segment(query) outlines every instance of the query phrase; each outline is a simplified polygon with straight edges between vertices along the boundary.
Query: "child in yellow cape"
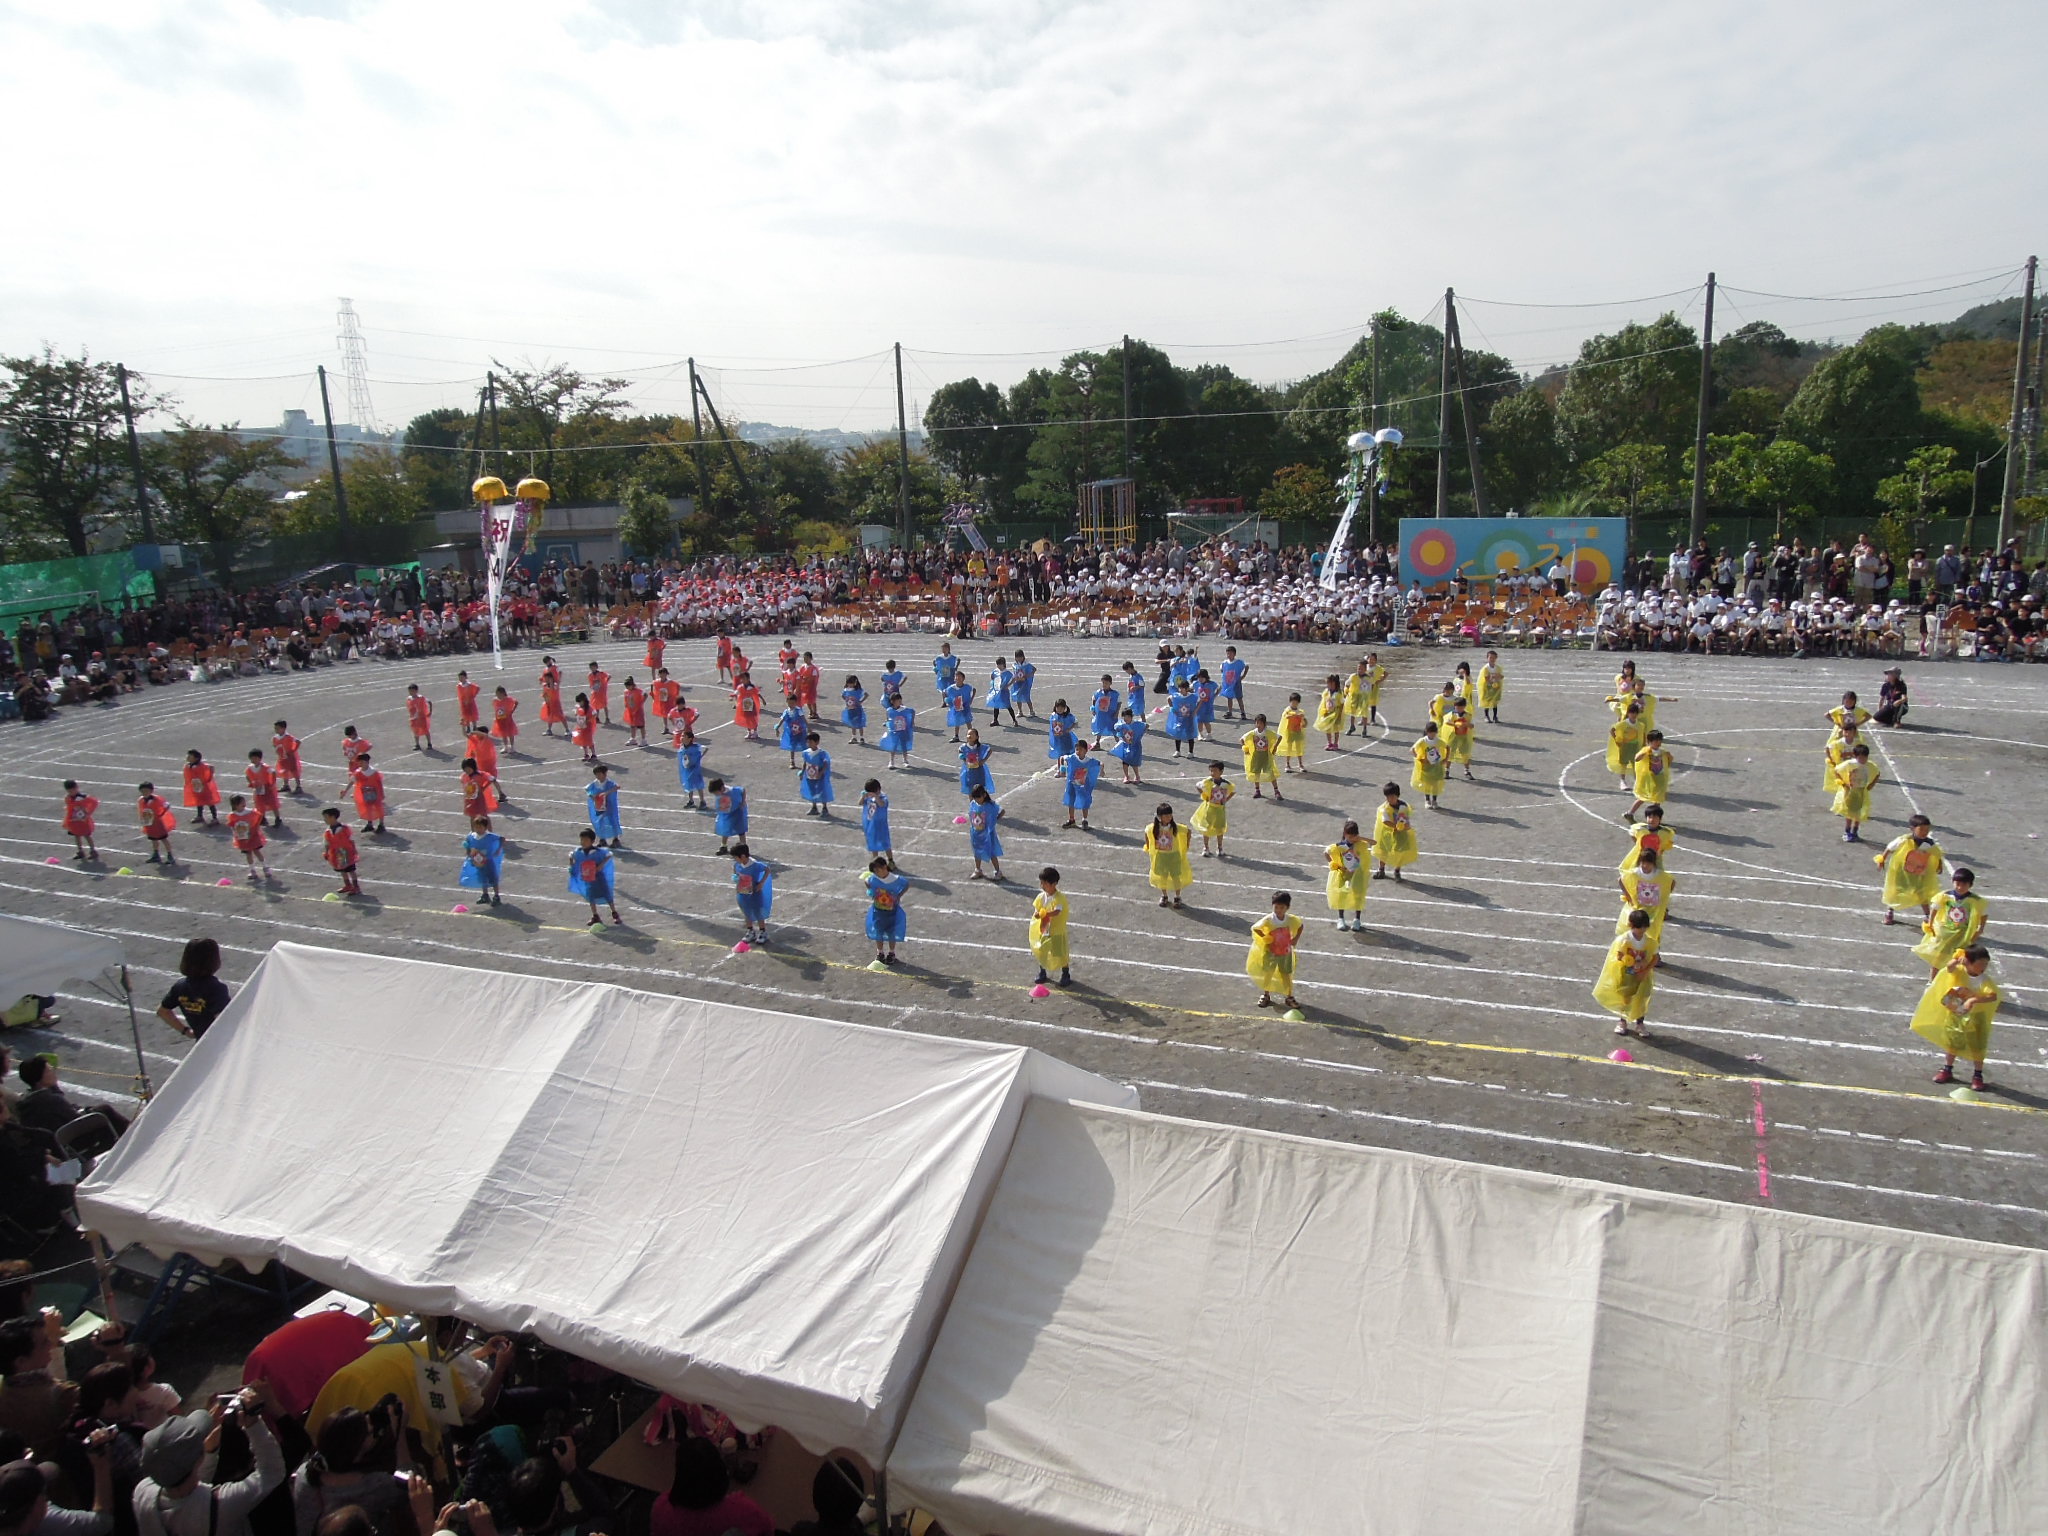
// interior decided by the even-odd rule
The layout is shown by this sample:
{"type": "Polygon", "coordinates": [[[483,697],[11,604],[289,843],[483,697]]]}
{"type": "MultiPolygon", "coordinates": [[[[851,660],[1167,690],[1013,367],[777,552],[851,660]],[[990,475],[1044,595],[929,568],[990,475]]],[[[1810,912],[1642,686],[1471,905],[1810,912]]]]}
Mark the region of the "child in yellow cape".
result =
{"type": "Polygon", "coordinates": [[[1839,785],[1835,775],[1837,768],[1851,757],[1854,749],[1861,739],[1856,726],[1850,725],[1843,730],[1831,733],[1824,747],[1823,779],[1822,788],[1824,793],[1833,794],[1839,785]]]}
{"type": "Polygon", "coordinates": [[[1272,894],[1272,913],[1251,925],[1252,941],[1246,965],[1247,972],[1261,987],[1257,1007],[1273,1006],[1272,993],[1282,993],[1282,1007],[1296,1010],[1299,1006],[1294,993],[1298,941],[1304,926],[1303,920],[1291,914],[1291,894],[1281,891],[1272,894]]]}
{"type": "Polygon", "coordinates": [[[1356,821],[1345,821],[1339,840],[1325,848],[1328,870],[1326,892],[1328,904],[1337,914],[1337,926],[1341,929],[1353,927],[1362,932],[1362,911],[1367,897],[1369,845],[1362,844],[1359,825],[1356,821]]]}
{"type": "Polygon", "coordinates": [[[1635,757],[1643,746],[1644,732],[1639,711],[1631,701],[1622,717],[1609,729],[1605,763],[1610,773],[1616,775],[1622,789],[1630,789],[1635,757]]]}
{"type": "Polygon", "coordinates": [[[1477,678],[1477,701],[1483,719],[1491,723],[1500,723],[1499,709],[1504,693],[1504,672],[1500,665],[1497,651],[1489,650],[1477,678]]]}
{"type": "Polygon", "coordinates": [[[1401,869],[1417,860],[1418,844],[1406,803],[1401,798],[1398,784],[1389,781],[1383,787],[1383,802],[1376,812],[1373,851],[1377,866],[1372,879],[1385,879],[1390,869],[1396,882],[1402,881],[1401,869]]]}
{"type": "Polygon", "coordinates": [[[1473,721],[1470,709],[1463,698],[1453,701],[1443,731],[1447,762],[1459,765],[1466,780],[1476,782],[1471,766],[1475,737],[1473,721]]]}
{"type": "Polygon", "coordinates": [[[1253,785],[1255,798],[1264,798],[1262,785],[1269,782],[1273,788],[1273,798],[1277,801],[1284,799],[1278,787],[1281,741],[1279,735],[1270,729],[1266,716],[1260,713],[1253,722],[1252,729],[1240,737],[1245,780],[1253,785]]]}
{"type": "Polygon", "coordinates": [[[1613,1033],[1648,1038],[1646,1016],[1653,988],[1658,946],[1650,934],[1651,920],[1649,913],[1638,910],[1628,915],[1626,930],[1613,940],[1591,994],[1600,1005],[1619,1017],[1613,1033]]]}
{"type": "Polygon", "coordinates": [[[1193,884],[1192,866],[1188,854],[1190,834],[1186,826],[1176,823],[1172,804],[1162,802],[1156,807],[1153,821],[1148,824],[1144,836],[1144,846],[1149,858],[1149,883],[1161,892],[1160,905],[1179,908],[1183,905],[1179,892],[1193,884]]]}
{"type": "Polygon", "coordinates": [[[1378,706],[1382,686],[1387,676],[1386,670],[1380,663],[1375,652],[1370,652],[1357,665],[1355,672],[1346,684],[1346,709],[1360,734],[1364,734],[1367,725],[1380,722],[1378,706]]]}
{"type": "Polygon", "coordinates": [[[1931,819],[1918,813],[1910,818],[1908,832],[1890,842],[1873,860],[1884,870],[1883,899],[1885,904],[1884,925],[1895,925],[1895,907],[1919,905],[1924,922],[1939,891],[1939,879],[1945,865],[1945,853],[1931,835],[1931,819]]]}
{"type": "Polygon", "coordinates": [[[1432,721],[1425,724],[1422,737],[1415,742],[1411,750],[1413,761],[1410,784],[1421,792],[1428,808],[1437,808],[1437,800],[1443,789],[1446,775],[1447,755],[1438,737],[1438,725],[1432,721]]]}
{"type": "Polygon", "coordinates": [[[1860,827],[1869,812],[1871,786],[1880,778],[1879,770],[1871,763],[1869,745],[1859,743],[1853,748],[1851,757],[1837,766],[1834,771],[1837,787],[1832,806],[1833,813],[1845,820],[1843,842],[1860,842],[1860,827]]]}
{"type": "Polygon", "coordinates": [[[1668,856],[1675,842],[1675,831],[1664,824],[1662,805],[1653,804],[1643,807],[1642,820],[1630,828],[1631,848],[1621,863],[1620,872],[1624,873],[1636,867],[1643,854],[1650,853],[1657,855],[1660,866],[1669,868],[1668,856]]]}
{"type": "Polygon", "coordinates": [[[1280,718],[1278,755],[1282,761],[1283,771],[1306,773],[1305,760],[1305,744],[1308,727],[1300,693],[1290,693],[1287,707],[1280,718]],[[1294,765],[1291,769],[1286,766],[1290,760],[1294,765]]]}
{"type": "Polygon", "coordinates": [[[1439,694],[1431,699],[1428,710],[1429,719],[1433,723],[1441,727],[1460,697],[1454,681],[1445,681],[1439,694]]]}
{"type": "Polygon", "coordinates": [[[1974,891],[1974,871],[1965,867],[1955,869],[1951,875],[1952,889],[1935,897],[1923,922],[1923,939],[1914,946],[1914,953],[1936,970],[1941,969],[1956,952],[1978,941],[1988,921],[1988,902],[1974,891]]]}
{"type": "Polygon", "coordinates": [[[1628,705],[1632,702],[1636,705],[1645,729],[1655,728],[1658,696],[1649,692],[1643,679],[1637,676],[1628,687],[1620,689],[1606,700],[1617,716],[1625,715],[1628,705]]]}
{"type": "Polygon", "coordinates": [[[1843,693],[1840,705],[1827,711],[1825,716],[1833,727],[1833,734],[1839,735],[1860,727],[1871,719],[1870,713],[1859,706],[1857,694],[1853,691],[1843,693]]]}
{"type": "MultiPolygon", "coordinates": [[[[1618,935],[1626,933],[1632,913],[1639,910],[1650,913],[1650,940],[1661,949],[1661,939],[1670,898],[1675,888],[1675,881],[1662,867],[1657,853],[1642,849],[1635,867],[1623,870],[1618,883],[1623,896],[1623,909],[1615,930],[1618,935]]],[[[1661,966],[1661,955],[1655,964],[1661,966]]]]}
{"type": "Polygon", "coordinates": [[[1670,754],[1664,749],[1662,732],[1651,728],[1646,735],[1644,748],[1634,757],[1634,802],[1622,820],[1632,823],[1637,812],[1648,803],[1662,803],[1668,798],[1671,764],[1670,754]]]}
{"type": "Polygon", "coordinates": [[[1203,840],[1202,857],[1221,856],[1227,825],[1227,804],[1236,792],[1235,787],[1224,779],[1224,763],[1212,762],[1209,766],[1209,775],[1197,784],[1198,804],[1192,816],[1192,828],[1203,840]]]}
{"type": "Polygon", "coordinates": [[[1029,946],[1038,964],[1037,983],[1043,984],[1049,981],[1049,972],[1058,971],[1058,985],[1067,986],[1072,984],[1068,935],[1069,902],[1059,889],[1061,875],[1055,867],[1045,867],[1039,874],[1039,892],[1034,899],[1029,926],[1029,946]]]}
{"type": "Polygon", "coordinates": [[[1939,1084],[1954,1082],[1954,1064],[1958,1056],[1973,1063],[1971,1089],[1981,1091],[1986,1087],[1983,1072],[1991,1032],[2003,995],[1998,983],[1988,974],[1990,951],[1982,944],[1971,944],[1935,971],[1911,1019],[1910,1027],[1944,1053],[1944,1063],[1931,1080],[1939,1084]]]}
{"type": "Polygon", "coordinates": [[[1326,735],[1325,751],[1339,751],[1339,736],[1343,725],[1344,705],[1344,691],[1342,681],[1336,673],[1326,676],[1326,685],[1319,698],[1315,720],[1315,728],[1326,735]]]}

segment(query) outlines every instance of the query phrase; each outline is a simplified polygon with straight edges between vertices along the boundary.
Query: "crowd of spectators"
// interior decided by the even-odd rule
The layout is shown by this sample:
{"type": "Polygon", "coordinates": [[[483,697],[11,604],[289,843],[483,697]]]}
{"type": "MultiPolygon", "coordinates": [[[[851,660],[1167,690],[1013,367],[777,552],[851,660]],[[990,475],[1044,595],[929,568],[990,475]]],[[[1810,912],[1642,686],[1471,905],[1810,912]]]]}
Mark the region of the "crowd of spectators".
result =
{"type": "MultiPolygon", "coordinates": [[[[1339,574],[1325,587],[1322,548],[1242,545],[1221,537],[1189,547],[1171,540],[1112,548],[1045,543],[1027,549],[869,548],[828,555],[722,556],[691,562],[539,563],[514,569],[499,609],[500,644],[549,644],[606,627],[616,636],[657,628],[672,637],[908,627],[964,636],[1062,632],[1361,644],[1380,642],[1434,597],[1471,595],[1469,575],[1436,592],[1400,588],[1393,546],[1377,543],[1341,554],[1339,574]]],[[[1953,655],[2039,660],[2047,654],[2048,560],[2027,567],[2015,542],[1997,550],[1916,549],[1902,567],[1870,538],[1714,550],[1705,541],[1642,557],[1597,599],[1599,642],[1619,648],[1758,654],[1953,655]]],[[[474,653],[494,643],[483,577],[454,567],[399,571],[373,584],[336,570],[281,584],[188,594],[22,619],[0,642],[0,715],[40,719],[59,705],[114,701],[146,686],[324,665],[338,660],[474,653]]],[[[1515,613],[1564,591],[1565,571],[1512,572],[1483,584],[1487,597],[1515,613]]]]}
{"type": "Polygon", "coordinates": [[[1985,659],[2048,660],[2048,560],[2027,568],[2015,539],[1999,550],[1915,549],[1902,568],[1866,535],[1845,546],[1840,539],[1809,545],[1801,539],[1715,552],[1703,541],[1639,560],[1632,584],[1613,583],[1597,597],[1599,643],[1609,648],[1800,656],[1974,656],[1985,659]]]}

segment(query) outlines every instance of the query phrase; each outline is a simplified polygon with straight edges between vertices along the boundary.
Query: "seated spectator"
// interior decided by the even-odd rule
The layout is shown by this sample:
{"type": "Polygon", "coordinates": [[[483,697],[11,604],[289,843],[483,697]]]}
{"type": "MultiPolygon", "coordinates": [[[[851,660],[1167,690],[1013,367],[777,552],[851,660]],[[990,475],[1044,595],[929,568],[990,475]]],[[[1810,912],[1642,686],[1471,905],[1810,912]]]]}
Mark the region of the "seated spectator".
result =
{"type": "MultiPolygon", "coordinates": [[[[48,1180],[47,1169],[61,1160],[48,1133],[33,1130],[15,1120],[12,1103],[0,1094],[0,1210],[32,1235],[45,1235],[69,1223],[71,1192],[69,1185],[52,1185],[48,1180]]],[[[0,1351],[0,1374],[10,1370],[0,1351]]],[[[7,1422],[0,1416],[0,1428],[7,1422]]]]}
{"type": "Polygon", "coordinates": [[[266,1398],[261,1388],[246,1388],[227,1403],[169,1419],[143,1436],[142,1477],[131,1498],[139,1536],[251,1536],[249,1513],[285,1480],[284,1456],[262,1412],[266,1398]],[[201,1480],[208,1453],[217,1450],[224,1422],[231,1414],[247,1438],[254,1469],[245,1477],[226,1483],[209,1484],[201,1480]]]}
{"type": "Polygon", "coordinates": [[[128,1119],[105,1105],[80,1106],[63,1093],[54,1061],[48,1055],[35,1055],[23,1060],[16,1073],[27,1089],[16,1108],[23,1125],[54,1134],[83,1120],[97,1122],[87,1141],[75,1145],[83,1155],[95,1155],[108,1149],[128,1127],[128,1119]]]}
{"type": "Polygon", "coordinates": [[[648,1536],[725,1536],[732,1531],[745,1536],[774,1536],[774,1522],[756,1502],[731,1487],[729,1475],[718,1447],[701,1438],[691,1437],[676,1441],[671,1489],[653,1504],[649,1517],[648,1536]]]}
{"type": "Polygon", "coordinates": [[[47,1308],[39,1317],[15,1319],[0,1325],[0,1428],[18,1434],[32,1456],[43,1460],[56,1455],[79,1406],[79,1385],[52,1375],[53,1365],[60,1362],[64,1327],[60,1313],[47,1308]]]}

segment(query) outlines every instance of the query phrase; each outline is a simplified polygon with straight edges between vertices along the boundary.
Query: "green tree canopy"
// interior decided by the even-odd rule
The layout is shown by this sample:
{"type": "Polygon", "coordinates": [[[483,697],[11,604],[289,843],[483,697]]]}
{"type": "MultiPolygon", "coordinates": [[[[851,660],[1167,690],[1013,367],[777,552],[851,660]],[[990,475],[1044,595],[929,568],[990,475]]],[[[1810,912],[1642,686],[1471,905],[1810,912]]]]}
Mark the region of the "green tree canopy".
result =
{"type": "Polygon", "coordinates": [[[297,461],[272,439],[244,437],[235,426],[210,428],[180,420],[177,428],[152,440],[148,454],[149,484],[162,499],[164,531],[181,542],[201,544],[207,548],[214,578],[224,584],[231,582],[240,555],[252,538],[270,530],[277,510],[278,472],[297,467],[297,461]]]}
{"type": "MultiPolygon", "coordinates": [[[[119,486],[128,469],[125,422],[115,364],[94,361],[87,355],[59,358],[46,346],[39,355],[0,359],[0,511],[4,511],[9,555],[88,554],[93,534],[117,519],[124,500],[119,486]]],[[[130,376],[131,399],[138,414],[167,405],[130,376]]]]}
{"type": "Polygon", "coordinates": [[[1623,445],[1655,447],[1665,451],[1667,465],[1675,465],[1680,451],[1693,440],[1696,427],[1701,353],[1696,332],[1670,312],[1648,324],[1630,324],[1615,334],[1592,337],[1583,344],[1556,405],[1560,438],[1577,463],[1586,464],[1623,445]]]}
{"type": "Polygon", "coordinates": [[[1784,410],[1782,434],[1833,460],[1835,467],[1834,505],[1847,513],[1870,510],[1878,482],[1898,470],[1910,449],[1924,441],[1924,416],[1916,375],[1927,350],[1923,340],[1901,326],[1879,326],[1853,345],[1819,362],[1784,410]]]}

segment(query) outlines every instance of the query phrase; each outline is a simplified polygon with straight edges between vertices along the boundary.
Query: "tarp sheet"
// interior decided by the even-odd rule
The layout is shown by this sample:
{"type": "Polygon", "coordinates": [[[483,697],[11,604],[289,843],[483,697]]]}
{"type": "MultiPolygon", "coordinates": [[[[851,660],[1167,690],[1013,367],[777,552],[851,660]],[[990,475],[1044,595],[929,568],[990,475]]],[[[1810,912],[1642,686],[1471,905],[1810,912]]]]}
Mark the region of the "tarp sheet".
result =
{"type": "Polygon", "coordinates": [[[0,914],[0,1005],[9,1004],[26,994],[53,995],[66,981],[92,981],[124,964],[121,945],[112,937],[43,920],[0,914]]]}
{"type": "Polygon", "coordinates": [[[337,1289],[397,1305],[523,1331],[687,1398],[714,1402],[746,1425],[779,1424],[815,1451],[844,1445],[880,1462],[1028,1097],[1036,1093],[1128,1104],[1133,1092],[1029,1050],[961,1042],[583,984],[279,944],[78,1195],[82,1219],[114,1242],[258,1262],[275,1257],[337,1289]]]}
{"type": "Polygon", "coordinates": [[[60,616],[92,599],[108,609],[116,609],[125,595],[146,602],[155,594],[155,577],[139,567],[132,553],[122,552],[0,566],[0,610],[17,617],[24,608],[34,614],[42,607],[60,616]]]}
{"type": "Polygon", "coordinates": [[[1089,1106],[1034,1101],[1025,1118],[890,1463],[892,1493],[937,1511],[954,1536],[1136,1536],[1383,1536],[1466,1531],[1631,1536],[1860,1536],[2040,1529],[2048,1499],[2048,1254],[1089,1106]]]}

